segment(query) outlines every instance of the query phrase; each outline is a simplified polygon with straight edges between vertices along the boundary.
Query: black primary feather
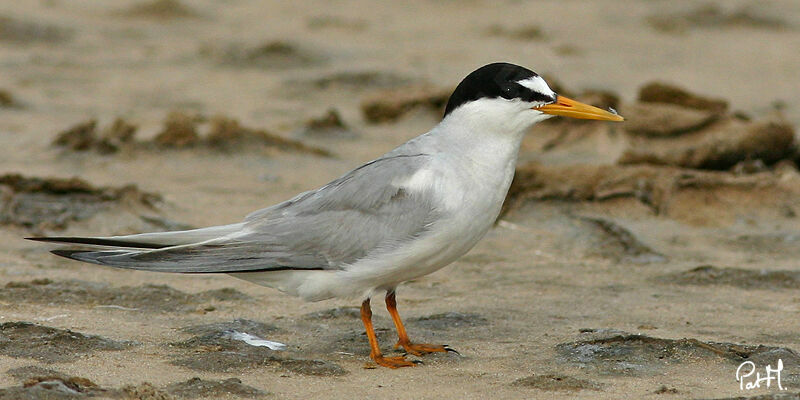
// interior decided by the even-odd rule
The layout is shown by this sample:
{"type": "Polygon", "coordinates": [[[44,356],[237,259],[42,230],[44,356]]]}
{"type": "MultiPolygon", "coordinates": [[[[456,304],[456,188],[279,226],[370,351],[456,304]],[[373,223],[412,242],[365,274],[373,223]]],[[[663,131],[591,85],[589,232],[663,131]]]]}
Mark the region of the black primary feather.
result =
{"type": "Polygon", "coordinates": [[[133,242],[120,240],[93,238],[89,237],[28,237],[27,240],[46,242],[61,243],[78,244],[115,247],[158,249],[171,246],[169,245],[151,243],[133,242]]]}

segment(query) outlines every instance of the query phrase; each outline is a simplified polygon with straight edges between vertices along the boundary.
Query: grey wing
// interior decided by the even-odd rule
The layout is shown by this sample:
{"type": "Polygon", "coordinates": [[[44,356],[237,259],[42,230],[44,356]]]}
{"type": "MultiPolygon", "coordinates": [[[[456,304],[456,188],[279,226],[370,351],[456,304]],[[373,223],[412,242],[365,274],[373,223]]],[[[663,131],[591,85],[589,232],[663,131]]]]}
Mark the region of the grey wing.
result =
{"type": "Polygon", "coordinates": [[[338,269],[372,253],[389,250],[425,233],[438,214],[437,208],[431,191],[409,191],[402,185],[428,163],[428,157],[424,155],[397,155],[372,161],[317,190],[304,193],[290,200],[248,215],[238,232],[203,242],[151,250],[119,250],[91,251],[57,250],[56,254],[83,261],[125,268],[188,273],[264,271],[294,269],[338,269]]]}
{"type": "Polygon", "coordinates": [[[433,193],[429,191],[410,190],[403,184],[428,164],[428,155],[396,155],[391,157],[378,159],[359,168],[315,191],[304,193],[284,203],[250,214],[245,221],[245,227],[254,230],[250,237],[257,242],[281,243],[288,246],[293,254],[314,254],[329,269],[352,263],[375,251],[388,250],[425,233],[437,218],[438,210],[433,193]]]}

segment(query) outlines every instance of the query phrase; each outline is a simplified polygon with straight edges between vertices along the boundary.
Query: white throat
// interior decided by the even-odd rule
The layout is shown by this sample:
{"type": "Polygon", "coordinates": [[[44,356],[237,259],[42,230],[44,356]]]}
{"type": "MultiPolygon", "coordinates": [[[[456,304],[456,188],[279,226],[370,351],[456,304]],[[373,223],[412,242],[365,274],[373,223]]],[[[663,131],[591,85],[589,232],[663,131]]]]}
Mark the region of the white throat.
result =
{"type": "Polygon", "coordinates": [[[481,99],[463,105],[454,110],[431,131],[430,135],[436,137],[439,146],[447,146],[453,154],[461,154],[483,164],[488,164],[495,168],[501,165],[515,164],[518,154],[522,139],[529,128],[537,122],[549,118],[549,115],[526,109],[521,104],[495,99],[481,99]]]}

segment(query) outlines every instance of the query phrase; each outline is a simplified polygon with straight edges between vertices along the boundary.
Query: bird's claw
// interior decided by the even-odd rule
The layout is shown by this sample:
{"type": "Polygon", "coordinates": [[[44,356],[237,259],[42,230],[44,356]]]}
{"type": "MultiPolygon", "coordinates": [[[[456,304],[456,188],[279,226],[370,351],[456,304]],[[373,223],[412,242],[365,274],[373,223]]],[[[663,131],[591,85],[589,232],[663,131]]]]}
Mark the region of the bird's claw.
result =
{"type": "Polygon", "coordinates": [[[402,348],[408,354],[416,356],[424,356],[422,355],[438,352],[452,352],[460,355],[460,353],[446,345],[421,344],[405,343],[400,341],[393,347],[396,349],[402,348]]]}
{"type": "Polygon", "coordinates": [[[421,363],[417,360],[413,361],[406,360],[404,356],[393,357],[373,356],[373,360],[377,365],[394,369],[398,368],[407,367],[412,367],[421,363]]]}

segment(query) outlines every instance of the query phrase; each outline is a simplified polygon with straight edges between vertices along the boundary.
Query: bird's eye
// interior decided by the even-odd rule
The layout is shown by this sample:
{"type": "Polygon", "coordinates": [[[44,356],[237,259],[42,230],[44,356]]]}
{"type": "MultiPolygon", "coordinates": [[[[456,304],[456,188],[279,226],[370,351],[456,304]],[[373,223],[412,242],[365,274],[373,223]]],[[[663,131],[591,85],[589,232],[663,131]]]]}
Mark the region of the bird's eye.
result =
{"type": "Polygon", "coordinates": [[[519,86],[513,83],[508,83],[510,84],[503,85],[501,88],[501,94],[503,98],[508,99],[512,99],[518,97],[519,97],[519,86]]]}

